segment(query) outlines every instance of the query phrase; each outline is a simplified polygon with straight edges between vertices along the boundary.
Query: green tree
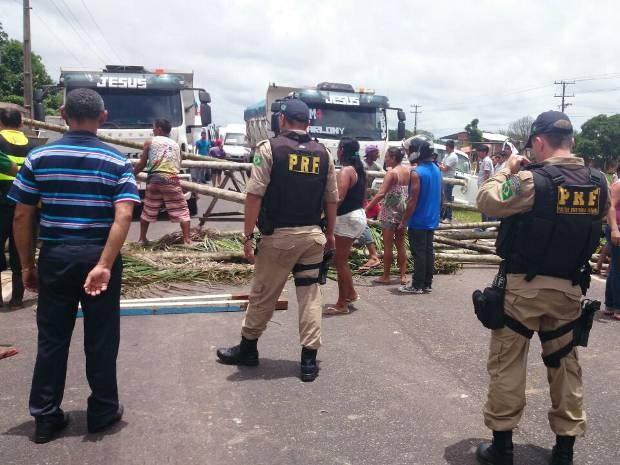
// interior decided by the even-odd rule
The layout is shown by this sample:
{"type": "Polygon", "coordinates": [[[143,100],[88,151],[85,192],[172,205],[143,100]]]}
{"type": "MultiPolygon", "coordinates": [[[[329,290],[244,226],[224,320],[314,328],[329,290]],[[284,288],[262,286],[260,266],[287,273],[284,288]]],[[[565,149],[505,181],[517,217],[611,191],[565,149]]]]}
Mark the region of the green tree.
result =
{"type": "Polygon", "coordinates": [[[483,136],[482,131],[478,127],[479,121],[477,118],[472,120],[469,124],[466,125],[464,129],[468,134],[469,141],[472,143],[478,142],[482,142],[483,136]]]}
{"type": "Polygon", "coordinates": [[[602,114],[592,118],[584,123],[581,128],[581,133],[576,136],[575,152],[590,161],[599,166],[606,167],[620,155],[620,114],[609,116],[602,114]]]}
{"type": "MultiPolygon", "coordinates": [[[[9,38],[0,22],[0,101],[15,103],[23,105],[23,47],[21,42],[9,38]]],[[[53,85],[53,81],[47,72],[40,56],[34,53],[32,54],[33,88],[36,89],[46,86],[53,85]]],[[[60,96],[55,94],[50,94],[46,98],[44,102],[47,112],[53,112],[57,111],[61,103],[60,96]]]]}

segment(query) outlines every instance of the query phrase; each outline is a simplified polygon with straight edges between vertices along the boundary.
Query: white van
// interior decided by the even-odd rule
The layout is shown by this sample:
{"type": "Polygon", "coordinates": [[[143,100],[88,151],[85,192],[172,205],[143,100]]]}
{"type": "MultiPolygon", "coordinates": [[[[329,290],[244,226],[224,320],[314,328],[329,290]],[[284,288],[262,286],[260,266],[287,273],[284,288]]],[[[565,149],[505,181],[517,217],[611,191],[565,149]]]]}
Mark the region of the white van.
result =
{"type": "Polygon", "coordinates": [[[250,149],[247,141],[245,124],[230,124],[219,128],[219,138],[223,140],[223,148],[226,155],[226,159],[230,161],[243,162],[250,162],[250,149]]]}

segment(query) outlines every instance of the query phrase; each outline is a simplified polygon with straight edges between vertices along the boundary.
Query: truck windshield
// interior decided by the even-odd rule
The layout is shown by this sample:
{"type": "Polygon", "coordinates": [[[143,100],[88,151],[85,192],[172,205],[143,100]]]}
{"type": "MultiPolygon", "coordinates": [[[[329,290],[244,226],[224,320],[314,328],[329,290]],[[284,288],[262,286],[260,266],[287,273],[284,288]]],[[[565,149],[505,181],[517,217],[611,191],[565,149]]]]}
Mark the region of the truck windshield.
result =
{"type": "Polygon", "coordinates": [[[103,97],[108,114],[108,118],[101,128],[150,128],[155,119],[163,118],[169,120],[173,128],[181,125],[183,121],[183,111],[180,92],[172,90],[158,90],[148,89],[143,91],[134,89],[120,89],[98,88],[97,92],[103,97]]]}
{"type": "Polygon", "coordinates": [[[318,138],[331,139],[339,139],[344,136],[357,138],[359,140],[372,140],[374,141],[385,140],[387,136],[387,125],[384,109],[366,108],[355,108],[347,107],[342,109],[324,108],[310,108],[310,124],[308,131],[310,135],[318,138]]]}
{"type": "Polygon", "coordinates": [[[237,133],[230,133],[225,135],[224,145],[244,146],[247,145],[246,137],[245,134],[237,133]]]}

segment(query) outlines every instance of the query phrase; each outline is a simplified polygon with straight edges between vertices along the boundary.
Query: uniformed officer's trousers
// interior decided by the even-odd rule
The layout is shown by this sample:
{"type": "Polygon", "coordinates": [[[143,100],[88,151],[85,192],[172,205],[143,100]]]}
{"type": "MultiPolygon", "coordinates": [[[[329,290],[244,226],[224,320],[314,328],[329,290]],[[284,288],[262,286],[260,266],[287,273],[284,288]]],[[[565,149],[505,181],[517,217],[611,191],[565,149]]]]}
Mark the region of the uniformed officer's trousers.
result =
{"type": "Polygon", "coordinates": [[[118,397],[116,373],[116,362],[119,344],[120,328],[120,299],[122,264],[120,256],[115,261],[107,290],[98,296],[92,297],[85,294],[83,287],[87,275],[99,260],[103,245],[45,245],[41,249],[39,261],[39,293],[37,311],[38,349],[30,397],[30,413],[36,418],[54,420],[62,416],[61,404],[64,391],[69,348],[79,303],[81,303],[84,316],[84,349],[86,357],[86,376],[92,392],[88,400],[87,419],[89,428],[96,428],[108,422],[118,411],[118,397]]]}
{"type": "MultiPolygon", "coordinates": [[[[491,429],[497,431],[505,431],[514,429],[519,421],[526,403],[525,394],[529,340],[508,327],[492,331],[488,364],[490,379],[488,399],[484,409],[485,424],[491,429]]],[[[562,359],[558,368],[546,367],[552,406],[548,413],[551,428],[555,434],[563,436],[580,436],[585,432],[586,416],[582,404],[582,374],[578,359],[577,352],[575,348],[562,359]]],[[[515,291],[506,290],[505,307],[506,313],[530,329],[548,331],[553,330],[577,318],[581,311],[578,296],[551,289],[528,289],[515,291]]],[[[573,336],[572,331],[561,337],[542,343],[543,355],[548,355],[567,345],[573,336]]]]}
{"type": "MultiPolygon", "coordinates": [[[[242,336],[248,339],[254,340],[260,337],[273,315],[276,303],[295,264],[309,265],[322,263],[326,238],[319,227],[301,227],[276,229],[272,235],[262,237],[259,244],[254,276],[252,281],[248,308],[242,324],[242,336]]],[[[321,344],[321,325],[322,311],[321,292],[318,284],[314,283],[309,285],[296,286],[299,315],[299,329],[301,346],[317,350],[321,344]]],[[[295,278],[317,278],[319,271],[318,267],[293,273],[295,278]]]]}

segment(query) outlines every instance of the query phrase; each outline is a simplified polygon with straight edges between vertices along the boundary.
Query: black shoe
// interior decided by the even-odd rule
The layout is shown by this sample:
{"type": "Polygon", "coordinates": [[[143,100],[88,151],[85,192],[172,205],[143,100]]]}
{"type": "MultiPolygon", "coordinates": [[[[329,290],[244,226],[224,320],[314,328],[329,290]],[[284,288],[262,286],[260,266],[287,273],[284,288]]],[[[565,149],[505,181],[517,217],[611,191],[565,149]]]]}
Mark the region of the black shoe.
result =
{"type": "Polygon", "coordinates": [[[35,419],[35,432],[33,441],[38,444],[45,444],[56,438],[59,432],[63,430],[69,424],[70,418],[68,413],[63,413],[63,417],[58,420],[35,419]]]}
{"type": "Polygon", "coordinates": [[[229,348],[221,348],[217,350],[217,356],[222,363],[232,365],[257,366],[259,363],[259,354],[257,350],[257,340],[250,340],[242,337],[240,344],[229,348]]]}
{"type": "Polygon", "coordinates": [[[551,465],[573,465],[573,448],[575,440],[575,437],[565,436],[556,436],[556,444],[553,448],[551,457],[549,463],[551,465]]]}
{"type": "Polygon", "coordinates": [[[483,465],[513,465],[513,454],[512,431],[502,432],[493,431],[493,443],[484,443],[479,445],[477,449],[476,454],[479,463],[483,465]]]}
{"type": "Polygon", "coordinates": [[[423,287],[423,289],[422,289],[424,294],[430,294],[432,291],[432,286],[430,285],[423,287]]]}
{"type": "Polygon", "coordinates": [[[318,367],[316,361],[317,350],[304,347],[302,347],[301,360],[301,380],[304,382],[311,382],[315,380],[318,375],[318,367]]]}
{"type": "Polygon", "coordinates": [[[118,409],[116,413],[111,419],[104,423],[100,425],[94,426],[88,426],[88,433],[91,434],[102,432],[111,426],[117,423],[122,419],[124,412],[124,407],[120,403],[118,409]]]}

